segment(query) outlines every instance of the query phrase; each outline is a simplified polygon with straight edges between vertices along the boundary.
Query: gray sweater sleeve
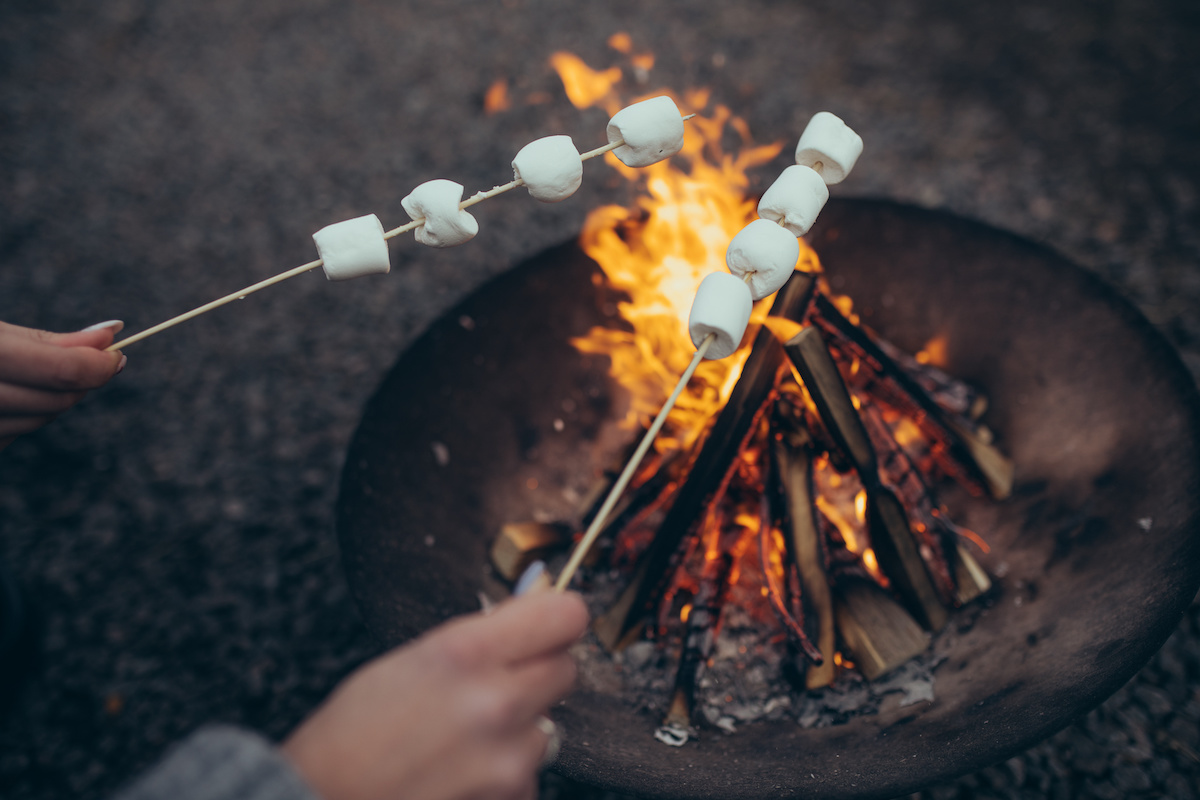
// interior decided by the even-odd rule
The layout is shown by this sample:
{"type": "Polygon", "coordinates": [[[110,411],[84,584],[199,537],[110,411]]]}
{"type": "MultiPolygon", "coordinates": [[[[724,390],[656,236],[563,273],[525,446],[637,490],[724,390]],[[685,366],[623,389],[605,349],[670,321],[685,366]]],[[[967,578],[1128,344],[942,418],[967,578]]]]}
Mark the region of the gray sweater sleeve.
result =
{"type": "Polygon", "coordinates": [[[312,790],[273,745],[259,735],[231,726],[209,726],[201,729],[171,749],[160,762],[117,795],[114,800],[320,800],[319,796],[312,790]]]}

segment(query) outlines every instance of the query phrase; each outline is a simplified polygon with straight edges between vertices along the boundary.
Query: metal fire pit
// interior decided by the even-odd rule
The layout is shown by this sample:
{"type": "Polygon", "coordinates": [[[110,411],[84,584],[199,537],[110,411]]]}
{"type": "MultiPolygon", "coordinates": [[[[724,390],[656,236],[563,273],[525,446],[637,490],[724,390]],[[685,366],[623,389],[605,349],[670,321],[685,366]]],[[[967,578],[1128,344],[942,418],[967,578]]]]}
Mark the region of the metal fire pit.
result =
{"type": "MultiPolygon", "coordinates": [[[[1200,583],[1200,396],[1171,347],[1130,304],[1088,274],[1038,245],[971,221],[885,202],[831,201],[812,239],[836,291],[850,294],[865,322],[910,352],[940,333],[948,339],[948,371],[983,388],[992,402],[985,419],[1017,466],[1015,496],[999,504],[948,488],[941,495],[956,518],[985,536],[994,549],[980,560],[999,579],[996,599],[957,640],[936,673],[935,702],[904,708],[887,701],[879,713],[831,728],[804,730],[793,722],[756,722],[729,736],[712,730],[680,750],[659,745],[651,736],[656,723],[589,681],[554,713],[566,737],[556,770],[568,777],[647,797],[727,798],[892,796],[984,767],[1029,747],[1103,701],[1133,675],[1167,639],[1200,583]]],[[[611,435],[622,398],[606,377],[606,359],[580,357],[566,342],[597,324],[612,324],[611,299],[591,284],[595,265],[571,243],[540,255],[486,285],[438,322],[400,359],[371,402],[350,448],[338,503],[338,529],[348,579],[369,627],[387,644],[399,643],[455,614],[478,609],[478,591],[489,587],[486,549],[502,522],[573,514],[572,491],[590,484],[594,469],[623,443],[611,435]]]]}

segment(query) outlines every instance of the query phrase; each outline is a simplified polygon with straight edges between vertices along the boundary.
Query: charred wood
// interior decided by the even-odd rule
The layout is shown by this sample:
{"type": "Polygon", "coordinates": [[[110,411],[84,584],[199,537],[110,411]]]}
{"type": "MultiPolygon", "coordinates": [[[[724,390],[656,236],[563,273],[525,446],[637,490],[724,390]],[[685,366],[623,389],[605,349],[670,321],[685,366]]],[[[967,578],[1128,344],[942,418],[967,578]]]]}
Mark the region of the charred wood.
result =
{"type": "Polygon", "coordinates": [[[956,605],[958,592],[951,562],[957,545],[958,529],[936,505],[930,488],[902,447],[894,439],[877,406],[865,405],[861,411],[860,417],[878,455],[878,467],[881,480],[895,489],[908,514],[911,530],[920,547],[920,552],[941,599],[947,605],[956,605]]]}
{"type": "Polygon", "coordinates": [[[788,547],[799,578],[801,602],[808,606],[815,620],[817,649],[822,657],[822,664],[810,664],[805,673],[805,688],[814,689],[830,685],[835,676],[833,659],[836,643],[832,595],[825,571],[826,555],[822,537],[817,526],[812,485],[812,461],[807,442],[796,436],[774,439],[772,450],[779,484],[785,502],[788,547]]]}
{"type": "Polygon", "coordinates": [[[993,448],[979,439],[969,445],[962,433],[971,428],[969,421],[963,418],[957,426],[950,423],[944,410],[934,402],[918,383],[877,344],[867,332],[844,317],[831,300],[822,295],[815,299],[813,321],[842,348],[846,348],[866,365],[879,379],[869,388],[873,395],[883,402],[912,417],[926,434],[940,445],[934,452],[943,471],[977,494],[981,494],[985,488],[994,498],[1001,499],[1011,493],[1011,465],[1006,473],[999,465],[1008,461],[993,448]],[[992,450],[985,459],[976,458],[976,452],[984,448],[992,450]]]}
{"type": "Polygon", "coordinates": [[[727,548],[722,548],[721,555],[707,563],[687,619],[679,663],[668,710],[657,738],[672,744],[686,742],[691,725],[697,682],[704,667],[713,654],[720,627],[721,615],[733,559],[727,548]]]}
{"type": "Polygon", "coordinates": [[[872,544],[881,569],[922,625],[931,630],[940,630],[947,620],[947,612],[939,598],[913,536],[906,511],[894,491],[880,481],[875,450],[818,328],[810,326],[798,334],[785,345],[785,350],[803,381],[830,435],[853,465],[867,493],[869,526],[872,544]]]}

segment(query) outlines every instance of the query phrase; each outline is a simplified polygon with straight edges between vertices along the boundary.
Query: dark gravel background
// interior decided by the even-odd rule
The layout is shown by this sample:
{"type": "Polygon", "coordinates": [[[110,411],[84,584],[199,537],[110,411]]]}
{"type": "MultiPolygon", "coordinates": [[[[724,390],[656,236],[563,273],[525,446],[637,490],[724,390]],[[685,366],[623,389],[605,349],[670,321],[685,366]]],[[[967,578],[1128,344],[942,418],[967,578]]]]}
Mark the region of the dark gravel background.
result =
{"type": "MultiPolygon", "coordinates": [[[[8,1],[0,6],[0,320],[61,331],[120,317],[133,331],[314,257],[309,233],[335,220],[376,211],[389,227],[405,220],[399,201],[419,181],[448,176],[474,190],[504,181],[515,150],[542,134],[570,133],[583,148],[603,143],[604,112],[573,110],[546,60],[557,49],[573,50],[596,68],[630,64],[604,42],[621,29],[658,58],[647,83],[626,89],[709,87],[764,141],[795,138],[812,112],[826,108],[846,118],[867,141],[867,152],[837,195],[886,197],[961,213],[1046,243],[1118,285],[1177,346],[1193,374],[1200,374],[1200,7],[1193,2],[966,3],[949,0],[698,3],[409,2],[312,0],[8,1]],[[486,117],[483,94],[496,78],[507,78],[514,108],[486,117]]],[[[551,207],[514,194],[478,207],[479,239],[457,250],[435,251],[406,240],[392,244],[393,274],[339,285],[309,274],[130,348],[127,372],[55,424],[0,453],[0,555],[44,614],[45,663],[0,729],[0,794],[13,798],[103,796],[153,761],[167,745],[208,720],[232,721],[281,737],[348,671],[375,651],[348,596],[331,527],[338,472],[361,408],[400,351],[457,299],[526,256],[573,236],[589,208],[629,196],[598,163],[575,198],[551,207]]],[[[1125,688],[1085,718],[1023,755],[925,794],[931,797],[1196,797],[1200,776],[1200,606],[1194,604],[1167,645],[1125,688]]],[[[587,791],[550,779],[546,794],[574,797],[587,791]]],[[[756,173],[760,189],[785,165],[783,158],[756,173]]]]}

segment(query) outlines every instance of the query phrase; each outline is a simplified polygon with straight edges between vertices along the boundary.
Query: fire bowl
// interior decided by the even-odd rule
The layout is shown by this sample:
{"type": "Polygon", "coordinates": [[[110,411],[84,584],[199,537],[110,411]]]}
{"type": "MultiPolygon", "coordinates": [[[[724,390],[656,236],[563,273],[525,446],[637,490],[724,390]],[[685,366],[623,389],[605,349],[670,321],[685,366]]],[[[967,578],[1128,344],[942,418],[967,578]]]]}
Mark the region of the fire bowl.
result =
{"type": "MultiPolygon", "coordinates": [[[[938,334],[947,340],[948,371],[983,388],[992,403],[984,419],[1017,467],[1013,497],[998,503],[943,486],[940,496],[956,519],[982,534],[993,548],[979,560],[996,577],[996,592],[970,629],[955,631],[949,657],[936,669],[935,701],[901,708],[893,697],[875,714],[823,729],[803,729],[791,721],[751,723],[730,736],[710,729],[680,749],[660,745],[651,736],[658,720],[635,710],[590,677],[554,714],[565,739],[555,770],[570,778],[649,798],[891,797],[995,763],[1042,740],[1103,701],[1133,675],[1169,636],[1200,583],[1200,396],[1167,340],[1115,291],[1046,248],[970,220],[886,202],[831,200],[811,238],[835,290],[851,295],[864,322],[910,353],[938,334]]],[[[614,324],[612,298],[593,283],[596,266],[572,242],[546,252],[497,277],[439,320],[402,356],[368,405],[346,459],[336,520],[348,580],[369,628],[387,645],[398,644],[454,615],[479,609],[479,591],[500,595],[487,564],[487,547],[503,522],[572,517],[593,475],[633,436],[615,428],[624,398],[606,376],[607,359],[580,356],[567,342],[595,325],[614,324]]]]}

